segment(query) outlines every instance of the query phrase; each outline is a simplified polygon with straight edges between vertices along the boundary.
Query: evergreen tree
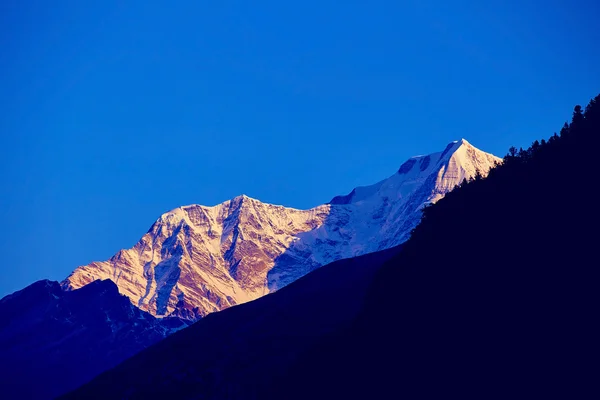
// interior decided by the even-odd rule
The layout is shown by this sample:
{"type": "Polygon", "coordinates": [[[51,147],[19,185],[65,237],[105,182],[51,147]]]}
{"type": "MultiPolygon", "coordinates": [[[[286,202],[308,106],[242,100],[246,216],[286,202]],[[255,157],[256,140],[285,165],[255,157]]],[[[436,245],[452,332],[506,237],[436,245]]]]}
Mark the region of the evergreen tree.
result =
{"type": "Polygon", "coordinates": [[[569,132],[569,125],[566,121],[560,131],[560,136],[563,137],[567,136],[569,132]]]}
{"type": "Polygon", "coordinates": [[[572,125],[576,125],[577,128],[579,128],[579,125],[583,123],[584,115],[583,117],[582,106],[578,105],[574,107],[574,109],[571,126],[572,125]]]}

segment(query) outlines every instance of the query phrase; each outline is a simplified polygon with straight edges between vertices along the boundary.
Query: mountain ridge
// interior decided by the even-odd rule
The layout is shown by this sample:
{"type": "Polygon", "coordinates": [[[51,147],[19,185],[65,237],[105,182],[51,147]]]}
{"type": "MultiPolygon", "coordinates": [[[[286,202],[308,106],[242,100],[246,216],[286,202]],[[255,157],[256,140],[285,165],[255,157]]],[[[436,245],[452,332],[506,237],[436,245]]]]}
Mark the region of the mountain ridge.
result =
{"type": "Polygon", "coordinates": [[[67,290],[79,288],[97,279],[111,279],[134,305],[156,316],[174,315],[196,320],[210,313],[255,299],[281,288],[319,267],[337,260],[393,247],[405,241],[419,221],[422,207],[438,200],[462,181],[476,175],[477,171],[484,175],[501,159],[474,147],[463,139],[449,143],[442,152],[410,158],[391,176],[373,185],[357,187],[348,195],[334,197],[331,202],[305,210],[264,203],[243,194],[213,206],[194,204],[176,208],[160,216],[133,248],[121,250],[107,261],[94,262],[77,268],[60,285],[67,290]]]}
{"type": "Polygon", "coordinates": [[[52,398],[85,383],[99,373],[114,366],[141,350],[163,339],[172,333],[189,325],[189,321],[176,318],[156,318],[134,306],[127,298],[119,293],[116,284],[109,280],[97,280],[77,290],[63,291],[57,281],[40,280],[19,291],[0,299],[0,384],[3,398],[52,398]]]}

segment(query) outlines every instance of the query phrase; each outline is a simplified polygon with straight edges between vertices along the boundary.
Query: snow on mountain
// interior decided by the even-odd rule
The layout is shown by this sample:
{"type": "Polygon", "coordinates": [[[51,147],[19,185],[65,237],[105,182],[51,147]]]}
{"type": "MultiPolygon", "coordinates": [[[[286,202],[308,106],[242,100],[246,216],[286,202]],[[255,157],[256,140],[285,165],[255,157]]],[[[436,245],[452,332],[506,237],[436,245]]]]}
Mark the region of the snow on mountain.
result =
{"type": "Polygon", "coordinates": [[[263,203],[243,195],[212,207],[193,205],[177,208],[161,216],[133,248],[120,251],[109,260],[79,267],[61,284],[64,289],[75,289],[100,279],[109,279],[116,283],[120,293],[126,295],[134,305],[156,316],[172,315],[190,319],[197,319],[209,313],[252,300],[283,287],[319,267],[334,261],[392,247],[406,241],[420,219],[422,206],[440,199],[464,179],[473,177],[478,169],[483,176],[501,159],[477,149],[463,139],[449,144],[442,152],[412,158],[405,162],[394,175],[371,186],[357,187],[349,195],[335,197],[328,203],[306,211],[263,203]]]}

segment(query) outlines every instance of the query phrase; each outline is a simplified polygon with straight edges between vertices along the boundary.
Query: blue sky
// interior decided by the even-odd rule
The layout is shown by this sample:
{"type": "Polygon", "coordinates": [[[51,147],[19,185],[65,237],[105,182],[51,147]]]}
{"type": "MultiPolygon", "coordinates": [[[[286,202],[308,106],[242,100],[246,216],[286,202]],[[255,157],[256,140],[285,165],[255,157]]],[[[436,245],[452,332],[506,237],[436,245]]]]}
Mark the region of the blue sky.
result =
{"type": "Polygon", "coordinates": [[[0,249],[3,261],[0,271],[0,297],[41,278],[61,280],[78,265],[108,258],[121,248],[131,247],[163,211],[194,202],[211,206],[242,193],[268,202],[301,208],[316,206],[359,185],[372,183],[392,174],[407,157],[442,150],[448,142],[463,137],[481,149],[503,156],[510,145],[524,146],[559,129],[577,103],[584,103],[600,92],[599,5],[591,1],[445,1],[281,2],[131,1],[126,5],[111,2],[4,0],[0,5],[0,169],[4,181],[0,191],[0,249]]]}

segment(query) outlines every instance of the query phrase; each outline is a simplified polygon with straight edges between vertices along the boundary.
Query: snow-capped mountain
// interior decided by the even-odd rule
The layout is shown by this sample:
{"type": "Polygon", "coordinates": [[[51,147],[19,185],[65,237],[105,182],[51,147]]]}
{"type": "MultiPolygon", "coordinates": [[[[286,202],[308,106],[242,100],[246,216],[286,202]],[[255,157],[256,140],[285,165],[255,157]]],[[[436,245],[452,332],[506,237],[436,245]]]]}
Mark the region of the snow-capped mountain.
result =
{"type": "Polygon", "coordinates": [[[194,320],[212,312],[255,299],[280,288],[321,266],[334,261],[392,247],[406,241],[420,219],[422,206],[440,199],[464,179],[472,177],[479,171],[484,176],[501,159],[477,149],[463,139],[449,144],[442,152],[412,158],[405,162],[394,175],[371,186],[357,187],[346,196],[337,196],[328,203],[308,210],[301,210],[263,203],[243,195],[212,207],[193,205],[177,208],[161,216],[133,248],[120,251],[109,260],[79,267],[61,284],[64,289],[75,289],[100,279],[109,279],[116,283],[120,293],[126,295],[132,303],[156,316],[174,315],[194,320]]]}

